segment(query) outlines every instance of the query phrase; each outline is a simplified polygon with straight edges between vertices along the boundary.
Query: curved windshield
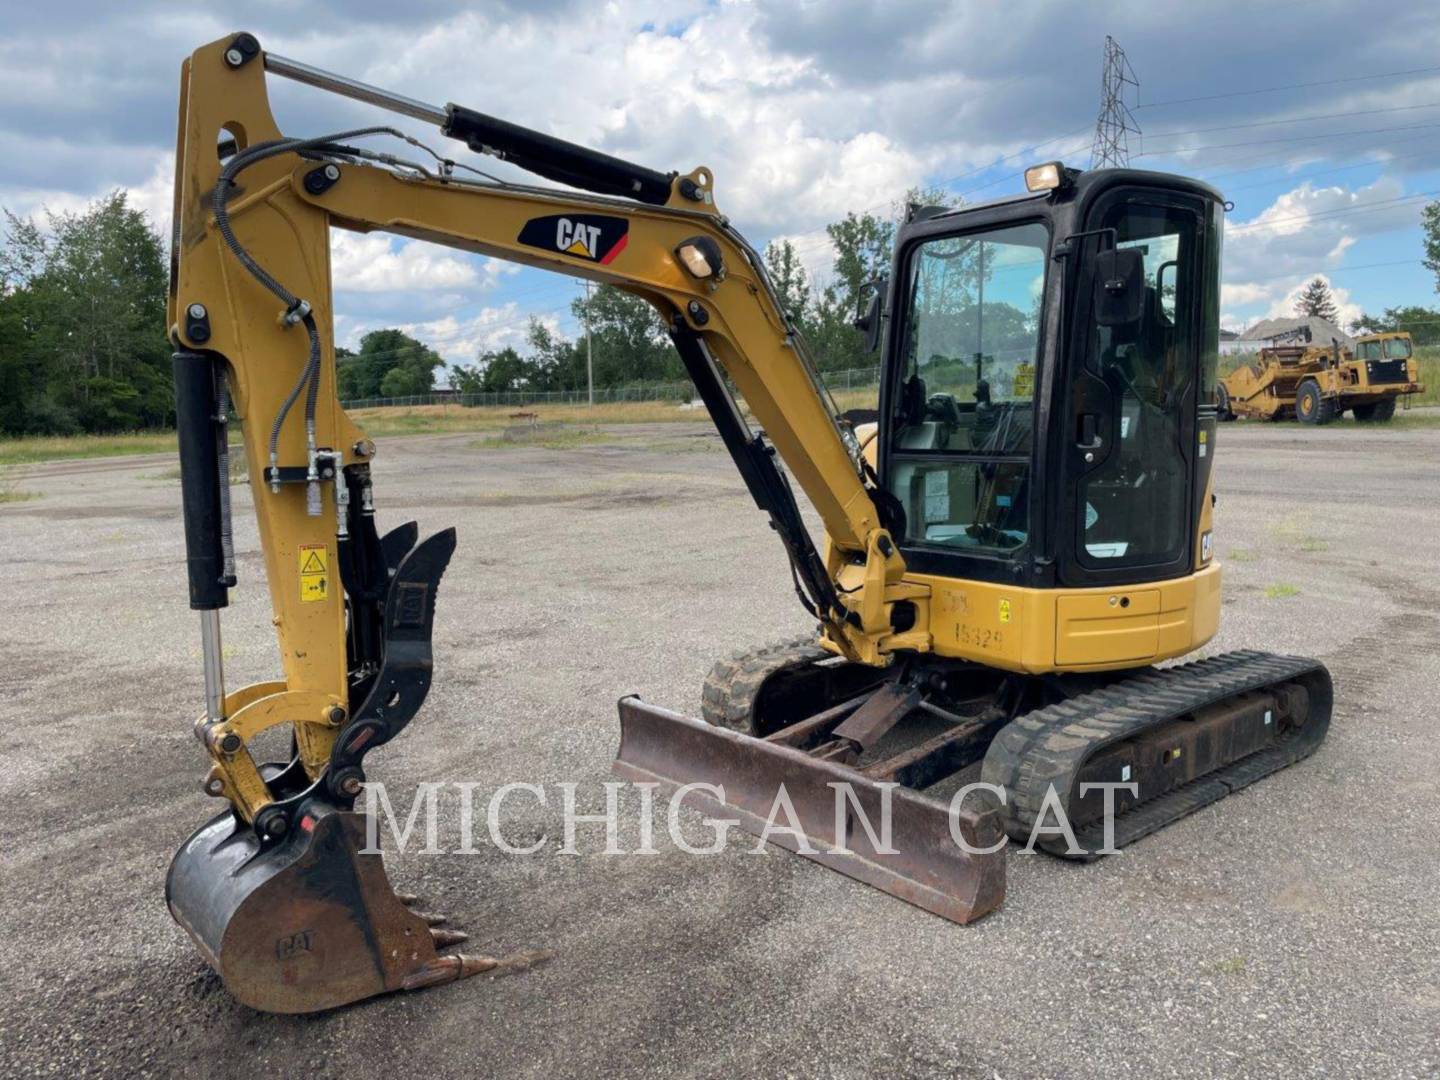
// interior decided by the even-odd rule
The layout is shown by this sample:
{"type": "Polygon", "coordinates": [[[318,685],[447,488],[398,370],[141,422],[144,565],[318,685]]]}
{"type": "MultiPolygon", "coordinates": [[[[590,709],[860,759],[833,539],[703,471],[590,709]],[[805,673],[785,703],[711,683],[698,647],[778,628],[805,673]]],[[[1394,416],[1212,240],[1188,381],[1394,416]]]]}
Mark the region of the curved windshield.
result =
{"type": "Polygon", "coordinates": [[[1010,552],[1024,544],[1028,534],[1027,488],[1033,431],[1033,408],[1049,232],[1042,223],[1025,224],[925,241],[916,248],[908,263],[907,304],[902,324],[901,383],[895,396],[889,488],[907,508],[907,539],[937,545],[1010,552]]]}

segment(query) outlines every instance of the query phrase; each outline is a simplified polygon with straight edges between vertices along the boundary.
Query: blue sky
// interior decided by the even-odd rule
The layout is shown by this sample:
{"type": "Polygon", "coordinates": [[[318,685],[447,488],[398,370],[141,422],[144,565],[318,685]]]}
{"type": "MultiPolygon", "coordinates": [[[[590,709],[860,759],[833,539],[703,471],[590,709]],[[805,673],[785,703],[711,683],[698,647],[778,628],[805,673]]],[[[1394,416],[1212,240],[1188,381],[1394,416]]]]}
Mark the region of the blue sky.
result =
{"type": "MultiPolygon", "coordinates": [[[[1133,164],[1208,178],[1236,203],[1227,227],[1223,322],[1234,327],[1289,309],[1292,294],[1317,273],[1331,281],[1346,317],[1399,304],[1438,304],[1434,278],[1420,263],[1420,208],[1440,194],[1440,19],[1428,5],[1329,3],[954,3],[932,0],[800,2],[498,2],[298,0],[237,4],[72,1],[8,7],[0,19],[0,204],[20,214],[75,208],[117,186],[166,226],[179,63],[197,45],[244,28],[269,49],[425,100],[461,103],[665,170],[710,165],[717,177],[717,201],[756,244],[791,237],[818,282],[829,272],[823,226],[852,209],[891,213],[911,186],[937,187],[974,202],[1019,190],[1024,165],[1056,157],[1085,166],[1099,103],[1102,47],[1107,32],[1124,46],[1141,85],[1127,98],[1143,133],[1129,140],[1133,164]]],[[[530,315],[573,335],[571,280],[395,238],[337,233],[334,245],[337,336],[349,345],[368,329],[398,324],[433,342],[450,362],[469,363],[482,349],[521,341],[530,315]]],[[[377,114],[273,79],[272,105],[288,134],[315,134],[377,114]]],[[[510,174],[418,124],[406,125],[446,153],[510,174]]]]}

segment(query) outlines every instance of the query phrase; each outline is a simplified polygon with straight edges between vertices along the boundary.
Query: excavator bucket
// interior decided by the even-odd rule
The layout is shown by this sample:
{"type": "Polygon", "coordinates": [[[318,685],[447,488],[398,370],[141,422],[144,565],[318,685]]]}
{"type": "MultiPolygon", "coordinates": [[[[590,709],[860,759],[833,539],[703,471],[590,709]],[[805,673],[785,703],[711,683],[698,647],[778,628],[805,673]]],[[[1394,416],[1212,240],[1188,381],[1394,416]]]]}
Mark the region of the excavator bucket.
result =
{"type": "Polygon", "coordinates": [[[430,928],[435,919],[413,912],[391,888],[379,853],[365,854],[366,833],[364,816],[315,801],[306,806],[297,828],[279,844],[263,849],[253,830],[226,811],[194,833],[175,855],[167,876],[167,902],[174,918],[184,927],[235,998],[256,1010],[278,1013],[306,1013],[337,1007],[387,992],[423,988],[496,967],[494,959],[439,954],[436,947],[459,943],[466,935],[430,928]]]}
{"type": "MultiPolygon", "coordinates": [[[[621,744],[613,771],[633,782],[654,782],[673,792],[686,787],[685,803],[709,815],[731,820],[743,830],[955,922],[968,923],[999,907],[1005,892],[1004,834],[996,806],[976,795],[954,809],[881,777],[904,776],[904,766],[855,768],[801,749],[802,736],[824,735],[843,716],[839,710],[801,722],[762,739],[712,725],[629,697],[620,700],[621,744]],[[890,836],[882,830],[888,792],[890,836]]],[[[911,754],[906,759],[913,766],[923,755],[911,754]]]]}
{"type": "Polygon", "coordinates": [[[311,781],[299,759],[259,767],[272,800],[250,824],[231,808],[203,825],[176,851],[167,876],[167,902],[172,913],[237,1000],[265,1012],[300,1013],[324,1010],[396,990],[421,988],[494,968],[496,960],[437,953],[467,939],[463,933],[430,927],[444,920],[415,913],[391,888],[378,850],[367,848],[367,819],[350,808],[363,785],[363,756],[403,732],[425,699],[433,675],[432,637],[437,590],[456,543],[453,528],[416,543],[416,526],[407,523],[376,542],[383,577],[369,596],[358,588],[352,591],[351,627],[366,620],[364,604],[374,603],[380,616],[369,636],[379,643],[380,658],[366,694],[337,737],[324,775],[311,781]]]}

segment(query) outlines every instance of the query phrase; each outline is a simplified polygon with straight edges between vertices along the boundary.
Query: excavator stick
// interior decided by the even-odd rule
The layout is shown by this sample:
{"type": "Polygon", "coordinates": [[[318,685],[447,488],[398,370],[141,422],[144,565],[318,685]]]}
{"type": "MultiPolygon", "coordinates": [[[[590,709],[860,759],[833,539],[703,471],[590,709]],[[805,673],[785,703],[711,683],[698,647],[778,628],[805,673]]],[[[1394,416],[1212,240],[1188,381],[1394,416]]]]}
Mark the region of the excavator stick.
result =
{"type": "MultiPolygon", "coordinates": [[[[1005,837],[997,808],[978,792],[954,807],[929,799],[902,783],[918,770],[934,783],[933,763],[944,759],[946,771],[956,771],[979,758],[963,752],[973,742],[982,756],[991,722],[966,723],[906,753],[864,768],[842,763],[845,740],[832,738],[839,727],[892,689],[890,685],[815,715],[759,739],[626,697],[619,702],[621,741],[613,772],[625,779],[683,793],[687,806],[733,822],[742,830],[957,923],[970,923],[998,907],[1005,895],[1005,837]]],[[[904,703],[890,713],[898,719],[904,703]]]]}

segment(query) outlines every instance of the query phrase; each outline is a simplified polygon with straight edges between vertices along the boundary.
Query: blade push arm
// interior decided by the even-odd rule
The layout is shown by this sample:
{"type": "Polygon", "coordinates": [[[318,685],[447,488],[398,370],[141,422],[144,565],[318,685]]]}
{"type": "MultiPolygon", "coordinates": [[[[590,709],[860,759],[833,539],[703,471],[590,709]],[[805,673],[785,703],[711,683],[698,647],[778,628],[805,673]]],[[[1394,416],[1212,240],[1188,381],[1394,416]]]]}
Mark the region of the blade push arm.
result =
{"type": "MultiPolygon", "coordinates": [[[[438,109],[263,54],[247,34],[198,49],[184,65],[176,169],[175,233],[169,313],[172,338],[183,355],[204,357],[227,383],[240,418],[285,679],[225,696],[200,727],[216,764],[208,786],[252,820],[267,806],[265,787],[242,745],[267,725],[288,721],[297,727],[303,768],[311,781],[359,767],[359,754],[341,753],[360,721],[358,694],[373,698],[385,640],[404,623],[405,603],[394,596],[396,573],[374,532],[369,462],[374,447],[335,399],[329,229],[381,230],[614,285],[645,299],[660,312],[752,494],[786,543],[801,590],[837,652],[871,663],[885,663],[894,648],[927,648],[924,588],[903,583],[904,566],[864,478],[854,439],[838,425],[796,333],[779,308],[759,258],[716,210],[709,170],[671,178],[453,106],[438,109]],[[285,140],[270,114],[264,81],[266,69],[436,122],[448,133],[547,175],[611,194],[599,195],[459,179],[451,162],[422,166],[360,146],[360,137],[389,129],[366,129],[329,140],[285,140]],[[826,556],[817,553],[766,438],[816,508],[831,540],[826,556]],[[708,276],[696,276],[677,253],[698,244],[716,264],[708,276]],[[727,374],[765,431],[762,439],[744,421],[720,373],[727,374]],[[242,739],[240,754],[222,751],[232,733],[242,739]],[[223,157],[215,149],[228,138],[235,148],[223,157]]],[[[423,601],[431,610],[442,559],[423,601]]],[[[394,734],[381,723],[375,745],[394,734]]]]}

